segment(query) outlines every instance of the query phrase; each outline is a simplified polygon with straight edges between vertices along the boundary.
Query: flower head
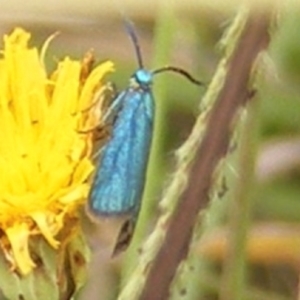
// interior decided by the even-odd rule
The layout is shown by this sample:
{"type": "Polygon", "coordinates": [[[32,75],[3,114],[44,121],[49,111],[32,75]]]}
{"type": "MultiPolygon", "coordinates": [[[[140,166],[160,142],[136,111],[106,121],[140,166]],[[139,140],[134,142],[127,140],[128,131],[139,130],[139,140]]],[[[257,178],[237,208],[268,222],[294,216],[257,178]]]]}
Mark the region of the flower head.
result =
{"type": "Polygon", "coordinates": [[[8,260],[23,274],[27,274],[36,265],[31,257],[28,245],[31,237],[35,235],[42,235],[52,247],[57,248],[60,244],[57,235],[65,225],[68,219],[76,217],[76,213],[87,197],[89,187],[87,180],[94,168],[90,158],[92,143],[92,134],[80,132],[82,128],[94,128],[99,121],[93,113],[93,103],[98,101],[105,86],[101,81],[106,73],[113,71],[113,64],[109,61],[101,64],[91,71],[87,62],[74,61],[67,57],[59,63],[52,75],[48,77],[43,64],[43,58],[36,48],[29,48],[30,34],[17,27],[11,35],[4,37],[4,48],[0,62],[0,229],[2,233],[0,243],[8,260]]]}

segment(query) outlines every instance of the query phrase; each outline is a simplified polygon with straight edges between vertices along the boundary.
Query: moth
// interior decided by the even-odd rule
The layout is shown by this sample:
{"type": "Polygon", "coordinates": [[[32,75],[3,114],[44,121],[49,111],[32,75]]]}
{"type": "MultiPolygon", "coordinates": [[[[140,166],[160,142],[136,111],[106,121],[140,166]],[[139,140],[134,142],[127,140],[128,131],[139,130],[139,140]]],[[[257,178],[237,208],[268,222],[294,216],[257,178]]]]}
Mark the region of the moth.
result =
{"type": "Polygon", "coordinates": [[[155,114],[155,103],[152,91],[153,77],[158,74],[169,71],[175,72],[184,76],[192,82],[199,85],[202,84],[185,71],[179,68],[169,66],[150,71],[144,68],[140,49],[138,41],[133,25],[127,21],[126,26],[130,38],[133,43],[138,63],[138,68],[130,78],[128,87],[118,94],[107,111],[104,117],[104,123],[109,120],[113,119],[113,125],[111,129],[111,135],[108,141],[100,151],[99,160],[89,195],[88,206],[89,211],[95,216],[107,217],[114,216],[127,216],[126,220],[122,226],[113,251],[113,256],[126,249],[129,244],[132,237],[139,213],[145,184],[147,167],[151,146],[155,114]]]}

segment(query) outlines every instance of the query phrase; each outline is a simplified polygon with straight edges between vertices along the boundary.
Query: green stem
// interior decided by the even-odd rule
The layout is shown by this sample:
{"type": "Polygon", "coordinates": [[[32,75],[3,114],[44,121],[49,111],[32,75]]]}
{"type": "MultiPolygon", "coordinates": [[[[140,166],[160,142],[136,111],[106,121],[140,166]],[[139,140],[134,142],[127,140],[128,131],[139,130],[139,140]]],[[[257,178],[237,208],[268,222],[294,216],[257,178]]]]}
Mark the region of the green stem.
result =
{"type": "Polygon", "coordinates": [[[254,172],[257,143],[258,125],[257,119],[258,111],[258,102],[255,100],[251,100],[248,106],[241,134],[239,154],[238,178],[236,183],[236,187],[229,215],[231,236],[229,238],[229,251],[227,259],[225,262],[223,278],[220,293],[220,300],[240,300],[245,298],[246,270],[245,266],[247,234],[250,223],[253,201],[252,192],[254,184],[254,172]]]}
{"type": "MultiPolygon", "coordinates": [[[[125,263],[122,273],[122,285],[124,284],[128,275],[136,264],[137,260],[137,250],[140,246],[144,238],[147,234],[149,220],[153,217],[153,213],[157,204],[157,197],[159,189],[162,187],[161,182],[163,181],[165,169],[165,161],[163,153],[163,147],[166,129],[166,122],[165,122],[167,107],[167,79],[162,75],[155,83],[153,94],[155,95],[155,103],[156,107],[155,112],[155,121],[154,132],[147,176],[147,180],[142,203],[142,208],[132,243],[130,248],[126,255],[125,263]]],[[[162,2],[161,8],[158,16],[156,22],[154,38],[154,51],[153,68],[165,65],[168,61],[172,50],[172,45],[175,23],[175,19],[169,7],[162,2]]]]}
{"type": "MultiPolygon", "coordinates": [[[[151,153],[148,170],[147,184],[144,197],[143,208],[141,214],[141,220],[140,225],[144,225],[143,230],[145,234],[145,225],[153,215],[153,210],[157,207],[158,193],[161,189],[164,176],[166,163],[164,152],[164,142],[166,135],[166,116],[168,108],[167,89],[167,77],[161,76],[155,82],[153,94],[155,95],[155,102],[156,108],[154,132],[151,153]]],[[[153,66],[156,68],[167,64],[172,51],[172,43],[175,30],[175,18],[171,11],[164,2],[162,2],[160,12],[157,18],[154,37],[154,47],[153,66]]]]}

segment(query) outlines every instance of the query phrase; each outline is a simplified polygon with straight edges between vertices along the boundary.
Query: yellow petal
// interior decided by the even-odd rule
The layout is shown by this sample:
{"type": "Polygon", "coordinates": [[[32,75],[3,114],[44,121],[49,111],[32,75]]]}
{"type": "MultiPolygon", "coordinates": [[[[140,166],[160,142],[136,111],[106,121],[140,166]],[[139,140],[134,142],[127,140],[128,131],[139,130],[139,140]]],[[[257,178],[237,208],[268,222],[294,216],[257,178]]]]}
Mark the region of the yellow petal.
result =
{"type": "Polygon", "coordinates": [[[30,256],[29,252],[28,243],[30,232],[28,225],[24,223],[17,223],[10,227],[6,230],[6,234],[11,245],[12,252],[17,265],[23,275],[28,274],[35,265],[30,256]]]}

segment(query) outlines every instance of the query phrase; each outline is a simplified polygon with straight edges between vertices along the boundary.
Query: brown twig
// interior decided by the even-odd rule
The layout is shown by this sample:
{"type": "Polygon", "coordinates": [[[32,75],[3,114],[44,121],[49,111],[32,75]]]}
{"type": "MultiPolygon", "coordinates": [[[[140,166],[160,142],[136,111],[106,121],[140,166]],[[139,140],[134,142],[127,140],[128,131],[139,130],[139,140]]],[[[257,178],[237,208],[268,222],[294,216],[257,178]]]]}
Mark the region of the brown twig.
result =
{"type": "Polygon", "coordinates": [[[182,260],[186,258],[190,241],[195,223],[200,210],[207,206],[209,199],[209,192],[211,185],[213,173],[220,159],[226,154],[229,144],[232,127],[236,114],[241,106],[243,106],[249,98],[248,82],[251,75],[251,70],[253,63],[259,52],[265,48],[268,44],[269,39],[268,30],[270,19],[268,14],[256,12],[249,17],[243,33],[229,66],[228,73],[223,87],[218,97],[217,102],[211,113],[208,121],[207,130],[202,142],[197,151],[195,160],[191,169],[189,181],[187,187],[180,200],[173,217],[172,217],[165,240],[152,265],[143,290],[140,299],[147,300],[154,299],[159,300],[163,300],[168,298],[169,287],[176,272],[178,266],[182,260]]]}

